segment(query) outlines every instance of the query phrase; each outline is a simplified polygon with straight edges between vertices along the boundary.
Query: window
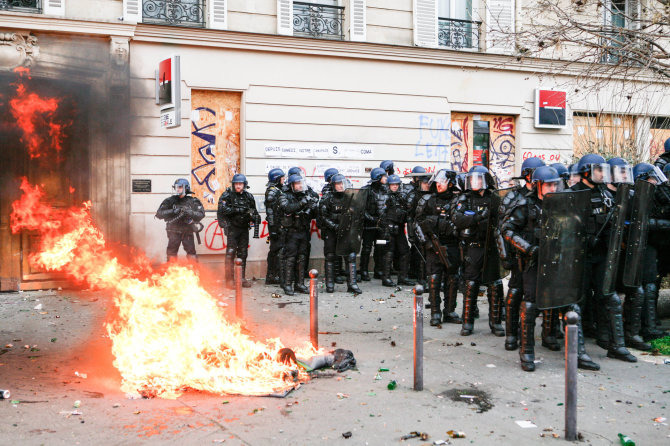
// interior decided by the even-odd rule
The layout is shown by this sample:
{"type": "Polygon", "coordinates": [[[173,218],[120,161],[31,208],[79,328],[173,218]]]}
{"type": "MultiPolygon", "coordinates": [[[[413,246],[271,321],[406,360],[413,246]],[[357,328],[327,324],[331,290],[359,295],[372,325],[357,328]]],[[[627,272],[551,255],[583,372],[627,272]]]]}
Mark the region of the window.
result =
{"type": "Polygon", "coordinates": [[[142,0],[142,21],[145,23],[152,23],[167,24],[175,26],[186,26],[205,27],[206,12],[204,0],[142,0]]]}
{"type": "Polygon", "coordinates": [[[322,0],[318,1],[306,2],[293,1],[293,35],[298,36],[340,40],[344,39],[343,26],[343,21],[344,7],[339,6],[337,0],[322,0]]]}
{"type": "Polygon", "coordinates": [[[27,12],[41,12],[41,4],[40,0],[0,0],[0,10],[7,10],[27,12]]]}
{"type": "Polygon", "coordinates": [[[603,25],[604,29],[602,39],[602,51],[601,62],[606,63],[615,64],[623,61],[632,62],[625,52],[625,47],[636,43],[635,31],[639,26],[640,8],[640,4],[638,0],[605,0],[603,15],[603,25]]]}
{"type": "Polygon", "coordinates": [[[472,0],[439,0],[438,5],[438,45],[455,49],[479,49],[479,38],[481,22],[473,21],[473,9],[472,0]]]}

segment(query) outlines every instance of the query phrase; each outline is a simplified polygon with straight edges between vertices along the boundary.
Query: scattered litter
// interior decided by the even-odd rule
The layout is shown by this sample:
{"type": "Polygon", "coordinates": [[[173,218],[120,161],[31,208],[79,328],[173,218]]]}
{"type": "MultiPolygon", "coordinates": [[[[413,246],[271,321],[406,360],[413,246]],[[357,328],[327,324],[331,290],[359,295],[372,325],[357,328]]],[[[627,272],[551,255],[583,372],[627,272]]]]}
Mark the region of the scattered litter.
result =
{"type": "Polygon", "coordinates": [[[664,417],[658,417],[653,420],[653,421],[657,423],[665,423],[666,420],[668,420],[664,417]]]}
{"type": "Polygon", "coordinates": [[[76,400],[73,405],[74,408],[79,408],[81,406],[81,402],[80,400],[76,400]]]}
{"type": "Polygon", "coordinates": [[[449,431],[445,432],[452,438],[466,438],[466,434],[464,432],[460,431],[449,430],[449,431]]]}
{"type": "Polygon", "coordinates": [[[51,338],[50,342],[55,343],[57,340],[57,338],[51,338]]]}
{"type": "Polygon", "coordinates": [[[217,304],[218,306],[223,307],[228,307],[228,303],[226,303],[222,301],[218,301],[217,304]]]}
{"type": "Polygon", "coordinates": [[[9,343],[5,345],[5,348],[12,348],[13,346],[13,344],[9,343]]]}
{"type": "Polygon", "coordinates": [[[395,380],[391,380],[388,384],[387,386],[388,390],[395,390],[397,387],[397,382],[395,380]]]}
{"type": "Polygon", "coordinates": [[[265,312],[270,312],[270,309],[267,308],[263,308],[262,311],[265,312]]]}
{"type": "Polygon", "coordinates": [[[86,379],[87,379],[87,374],[85,373],[81,373],[77,371],[75,371],[75,375],[81,378],[86,379]]]}
{"type": "Polygon", "coordinates": [[[536,428],[537,426],[535,424],[528,420],[516,420],[515,423],[522,428],[536,428]]]}
{"type": "Polygon", "coordinates": [[[389,369],[387,368],[381,368],[381,366],[378,370],[378,372],[389,372],[389,369]]]}
{"type": "Polygon", "coordinates": [[[536,364],[540,364],[542,363],[542,359],[537,359],[533,361],[535,365],[536,364]]]}
{"type": "Polygon", "coordinates": [[[413,431],[408,434],[401,437],[402,442],[403,441],[414,438],[419,438],[423,441],[425,441],[429,439],[429,435],[428,434],[424,432],[413,431]]]}
{"type": "Polygon", "coordinates": [[[664,359],[664,364],[670,364],[670,359],[664,359]]]}
{"type": "Polygon", "coordinates": [[[621,445],[626,446],[635,446],[635,442],[629,437],[621,433],[618,433],[618,436],[620,440],[621,445]]]}
{"type": "Polygon", "coordinates": [[[337,395],[338,399],[342,399],[349,398],[349,395],[347,394],[341,393],[337,393],[337,395]]]}
{"type": "Polygon", "coordinates": [[[118,403],[116,403],[111,407],[115,408],[119,408],[121,405],[118,403]]]}
{"type": "Polygon", "coordinates": [[[476,397],[473,395],[460,395],[461,398],[473,399],[476,397]]]}
{"type": "Polygon", "coordinates": [[[227,440],[223,439],[216,439],[211,441],[214,443],[223,443],[227,440]]]}
{"type": "Polygon", "coordinates": [[[342,433],[342,436],[346,439],[350,438],[352,435],[353,434],[349,431],[347,432],[342,433]]]}
{"type": "Polygon", "coordinates": [[[222,403],[222,404],[226,405],[224,404],[229,404],[229,401],[228,400],[224,400],[222,403]]]}
{"type": "Polygon", "coordinates": [[[271,298],[280,298],[283,296],[277,293],[272,293],[271,296],[271,298]]]}
{"type": "Polygon", "coordinates": [[[43,306],[41,303],[37,305],[33,308],[36,310],[42,310],[43,306]]]}
{"type": "Polygon", "coordinates": [[[137,410],[138,411],[134,411],[133,414],[137,415],[141,413],[141,411],[137,410]]]}
{"type": "Polygon", "coordinates": [[[437,446],[446,445],[452,444],[447,440],[435,440],[433,443],[433,445],[437,446]]]}
{"type": "Polygon", "coordinates": [[[496,365],[494,364],[486,364],[486,367],[489,368],[496,368],[496,365]]]}
{"type": "Polygon", "coordinates": [[[471,346],[475,346],[478,345],[474,342],[471,342],[470,344],[471,346]]]}
{"type": "Polygon", "coordinates": [[[396,346],[396,342],[395,341],[391,341],[391,346],[394,347],[396,346]]]}
{"type": "Polygon", "coordinates": [[[138,393],[126,393],[125,396],[128,399],[140,399],[143,397],[138,393]]]}
{"type": "Polygon", "coordinates": [[[66,411],[60,411],[59,414],[64,415],[66,415],[66,418],[69,418],[71,416],[80,416],[84,414],[81,411],[77,410],[68,410],[66,411]]]}
{"type": "Polygon", "coordinates": [[[369,392],[368,391],[367,396],[376,396],[376,393],[374,392],[369,392]]]}
{"type": "Polygon", "coordinates": [[[382,380],[382,377],[378,372],[375,376],[375,381],[380,380],[382,380]]]}
{"type": "Polygon", "coordinates": [[[11,393],[9,390],[1,389],[0,390],[0,399],[9,399],[11,395],[11,393]]]}

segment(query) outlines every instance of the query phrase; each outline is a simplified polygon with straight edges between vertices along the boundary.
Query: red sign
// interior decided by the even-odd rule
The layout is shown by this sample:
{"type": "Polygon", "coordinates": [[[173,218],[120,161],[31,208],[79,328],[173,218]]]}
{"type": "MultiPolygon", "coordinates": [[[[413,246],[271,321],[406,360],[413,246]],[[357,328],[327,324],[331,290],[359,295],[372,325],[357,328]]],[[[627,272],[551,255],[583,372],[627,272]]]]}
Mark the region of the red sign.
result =
{"type": "Polygon", "coordinates": [[[566,111],[567,105],[567,92],[554,90],[546,90],[536,89],[535,112],[535,127],[542,128],[561,128],[566,126],[567,122],[567,115],[566,111]]]}

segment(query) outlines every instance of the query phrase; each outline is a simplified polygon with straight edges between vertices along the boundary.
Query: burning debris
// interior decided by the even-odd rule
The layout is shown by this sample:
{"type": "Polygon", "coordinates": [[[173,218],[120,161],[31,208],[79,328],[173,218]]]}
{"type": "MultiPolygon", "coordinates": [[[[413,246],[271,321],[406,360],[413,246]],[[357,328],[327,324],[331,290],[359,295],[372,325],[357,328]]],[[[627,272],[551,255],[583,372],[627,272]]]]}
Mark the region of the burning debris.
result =
{"type": "MultiPolygon", "coordinates": [[[[154,269],[145,255],[138,253],[131,262],[124,262],[107,246],[103,235],[92,221],[89,201],[80,207],[61,209],[52,208],[46,201],[44,192],[37,186],[32,186],[24,179],[21,186],[22,196],[12,205],[11,226],[13,232],[32,231],[40,235],[40,250],[29,258],[32,265],[51,271],[63,271],[78,283],[115,292],[114,302],[119,314],[107,326],[115,358],[114,365],[122,375],[122,391],[149,397],[176,398],[189,388],[220,394],[264,395],[286,391],[309,379],[306,372],[289,361],[284,363],[277,360],[279,351],[284,347],[278,339],[270,339],[264,343],[255,341],[242,332],[239,324],[228,321],[217,305],[217,300],[203,288],[196,270],[190,266],[171,264],[164,268],[154,269]]],[[[301,357],[312,357],[316,352],[305,342],[305,347],[294,352],[301,357]]]]}

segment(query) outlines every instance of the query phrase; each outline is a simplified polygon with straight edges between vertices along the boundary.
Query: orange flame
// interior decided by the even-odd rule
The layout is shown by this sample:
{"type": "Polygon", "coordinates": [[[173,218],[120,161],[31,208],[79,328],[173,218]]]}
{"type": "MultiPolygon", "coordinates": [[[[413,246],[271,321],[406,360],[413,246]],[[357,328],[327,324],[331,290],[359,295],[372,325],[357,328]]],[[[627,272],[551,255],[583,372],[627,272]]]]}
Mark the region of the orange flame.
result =
{"type": "MultiPolygon", "coordinates": [[[[79,282],[95,288],[113,290],[118,314],[106,327],[113,344],[114,366],[121,372],[123,392],[177,399],[187,388],[221,394],[263,395],[292,389],[298,382],[308,380],[308,375],[303,371],[295,372],[295,365],[279,363],[275,358],[283,346],[279,339],[269,339],[265,343],[254,341],[241,332],[240,324],[227,321],[214,299],[202,286],[197,272],[190,266],[171,264],[161,272],[153,269],[145,255],[139,253],[129,265],[120,261],[107,246],[103,234],[93,223],[90,213],[91,202],[67,209],[55,209],[48,205],[41,187],[31,186],[24,177],[21,184],[22,196],[12,204],[11,227],[13,233],[23,230],[36,231],[41,237],[40,250],[30,258],[31,265],[51,271],[63,271],[79,282]]],[[[298,356],[310,356],[317,352],[306,342],[304,348],[295,351],[298,356]]]]}
{"type": "Polygon", "coordinates": [[[64,130],[69,124],[57,123],[54,115],[59,105],[59,100],[55,98],[44,98],[33,92],[29,92],[22,80],[25,76],[30,80],[30,73],[27,68],[19,67],[14,70],[19,76],[20,81],[13,84],[16,88],[16,95],[9,102],[11,113],[22,133],[21,141],[27,145],[29,155],[32,159],[41,157],[47,149],[54,149],[58,155],[63,148],[64,130]],[[37,129],[46,129],[46,134],[37,131],[37,129]]]}

